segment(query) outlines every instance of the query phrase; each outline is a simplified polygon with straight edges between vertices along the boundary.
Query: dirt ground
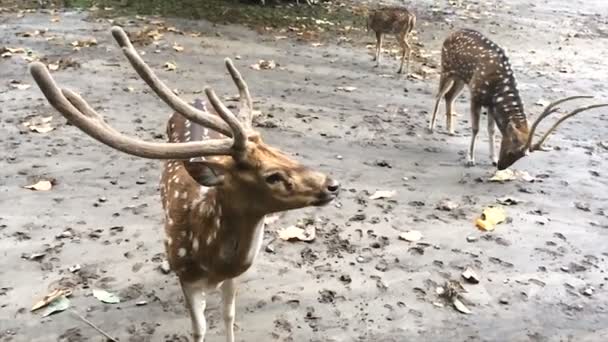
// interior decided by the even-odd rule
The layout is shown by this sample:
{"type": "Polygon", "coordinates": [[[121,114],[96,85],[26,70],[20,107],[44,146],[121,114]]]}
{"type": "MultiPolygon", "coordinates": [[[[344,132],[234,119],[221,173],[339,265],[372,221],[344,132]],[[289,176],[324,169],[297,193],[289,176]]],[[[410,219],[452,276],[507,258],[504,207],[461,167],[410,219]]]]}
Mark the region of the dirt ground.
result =
{"type": "MultiPolygon", "coordinates": [[[[515,181],[502,184],[487,181],[495,169],[489,163],[484,120],[477,150],[478,166],[465,168],[464,155],[469,142],[468,91],[458,101],[457,136],[445,135],[443,115],[435,135],[424,132],[439,77],[416,59],[411,71],[427,77],[404,78],[396,75],[397,61],[387,57],[379,69],[374,68],[368,44],[374,39],[363,32],[341,40],[336,37],[319,46],[290,39],[275,39],[283,33],[259,34],[242,27],[167,19],[167,24],[187,32],[202,32],[200,37],[166,32],[157,46],[140,47],[146,60],[189,101],[199,96],[208,83],[227,96],[236,93],[222,65],[222,58],[240,56],[236,62],[247,80],[263,114],[257,121],[267,141],[295,154],[307,164],[325,170],[342,181],[345,190],[331,206],[286,213],[266,229],[264,246],[254,266],[242,277],[237,304],[237,341],[608,341],[608,293],[605,289],[608,229],[608,110],[591,111],[566,123],[550,141],[554,151],[530,155],[513,166],[536,177],[535,182],[515,181]],[[510,220],[488,234],[475,229],[473,222],[483,209],[505,195],[522,201],[505,209],[510,220]],[[310,243],[277,240],[276,229],[313,219],[318,237],[310,243]],[[436,288],[449,280],[461,281],[466,291],[460,295],[473,314],[461,314],[437,295],[436,288]],[[404,230],[422,231],[423,239],[415,244],[397,238],[404,230]],[[470,266],[480,275],[480,284],[466,284],[460,274],[470,266]],[[279,64],[274,70],[254,70],[248,67],[262,58],[279,64]],[[369,200],[376,190],[396,190],[392,199],[369,200]],[[459,206],[449,211],[436,209],[446,199],[459,206]],[[162,71],[164,62],[177,64],[176,71],[162,71]],[[353,92],[337,91],[336,87],[357,87],[353,92]],[[185,48],[181,53],[173,50],[174,41],[185,48]]],[[[175,276],[160,271],[163,258],[161,212],[158,191],[159,163],[126,156],[97,143],[71,126],[45,102],[36,86],[21,90],[12,80],[33,85],[21,53],[0,60],[0,161],[0,341],[103,341],[101,336],[71,313],[76,311],[121,341],[189,341],[190,323],[175,276]],[[73,287],[71,309],[45,318],[28,311],[32,304],[58,285],[73,287]],[[21,124],[34,115],[52,115],[53,132],[33,133],[21,124]],[[119,294],[121,304],[101,304],[90,292],[98,287],[119,294]],[[33,191],[22,188],[41,179],[56,179],[52,191],[33,191]]],[[[463,1],[461,7],[444,1],[412,1],[407,4],[418,14],[418,42],[431,67],[438,65],[441,40],[456,27],[478,28],[508,50],[530,118],[543,108],[537,104],[566,95],[591,94],[602,100],[608,98],[608,1],[509,0],[463,1]]],[[[53,72],[58,82],[79,92],[118,129],[148,139],[161,139],[169,111],[138,79],[111,39],[108,20],[92,20],[84,12],[62,12],[56,16],[48,13],[0,14],[1,46],[27,48],[51,61],[70,57],[81,65],[53,72]],[[95,37],[98,44],[75,51],[69,42],[95,37]],[[26,38],[17,33],[46,29],[47,33],[26,38]]],[[[208,341],[225,341],[218,295],[212,294],[207,305],[208,341]]],[[[131,32],[142,29],[146,20],[119,20],[131,32]]]]}

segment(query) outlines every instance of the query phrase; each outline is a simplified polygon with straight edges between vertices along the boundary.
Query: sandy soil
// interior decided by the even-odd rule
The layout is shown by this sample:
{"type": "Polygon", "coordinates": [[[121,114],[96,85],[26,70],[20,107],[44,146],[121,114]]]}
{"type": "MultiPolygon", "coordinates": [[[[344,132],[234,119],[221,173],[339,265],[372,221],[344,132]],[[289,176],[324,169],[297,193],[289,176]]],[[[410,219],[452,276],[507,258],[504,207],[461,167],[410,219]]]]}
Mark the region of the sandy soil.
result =
{"type": "MultiPolygon", "coordinates": [[[[239,26],[214,26],[207,23],[169,20],[177,29],[204,33],[199,37],[166,33],[158,48],[142,47],[147,61],[159,71],[167,60],[177,63],[177,70],[158,73],[188,99],[194,99],[207,83],[229,96],[235,93],[222,66],[223,57],[240,55],[239,65],[264,115],[259,121],[266,139],[340,179],[346,188],[333,206],[287,213],[267,228],[264,249],[253,268],[242,277],[237,305],[238,341],[607,341],[608,295],[605,288],[608,229],[608,110],[589,112],[565,124],[549,142],[560,149],[530,156],[514,166],[538,178],[536,182],[491,183],[485,122],[478,146],[478,166],[464,168],[464,153],[469,140],[468,93],[458,101],[457,137],[443,135],[443,117],[437,133],[430,135],[424,132],[437,83],[436,73],[420,80],[396,76],[397,62],[386,58],[383,67],[375,69],[366,45],[372,43],[372,35],[357,34],[349,43],[333,39],[318,47],[288,39],[275,40],[276,34],[261,35],[239,26]],[[448,280],[458,280],[465,267],[473,267],[481,277],[479,285],[464,284],[463,299],[473,313],[464,316],[436,295],[436,288],[448,280]],[[510,220],[489,234],[478,231],[472,223],[481,210],[506,195],[523,201],[506,209],[510,220]],[[311,244],[276,240],[276,229],[313,218],[318,238],[311,244]],[[260,59],[274,59],[280,67],[258,72],[247,67],[260,59]],[[420,230],[425,237],[416,244],[397,239],[405,230],[420,230]],[[397,190],[393,199],[371,201],[367,197],[377,190],[397,190]],[[439,210],[436,205],[447,198],[459,207],[450,211],[439,210]],[[357,87],[353,92],[335,91],[340,86],[357,87]],[[183,53],[172,50],[174,41],[185,47],[183,53]]],[[[160,272],[163,257],[161,219],[157,185],[160,163],[128,157],[96,143],[71,126],[45,102],[36,86],[21,91],[9,85],[10,79],[32,84],[25,61],[18,55],[0,60],[0,159],[0,341],[99,341],[103,338],[68,310],[46,318],[29,312],[30,305],[59,284],[74,287],[71,308],[122,341],[188,341],[190,326],[175,275],[160,272]],[[54,131],[43,134],[30,132],[21,124],[33,115],[53,115],[54,131]],[[124,302],[114,305],[102,304],[91,295],[91,288],[103,288],[119,294],[124,302]],[[58,184],[49,192],[35,192],[21,188],[40,179],[52,179],[58,184]],[[78,263],[80,270],[72,274],[69,269],[78,263]]],[[[542,109],[536,103],[566,95],[589,94],[608,99],[605,80],[608,70],[608,3],[604,1],[491,1],[469,4],[469,10],[442,2],[418,1],[409,6],[419,15],[418,38],[432,65],[437,65],[441,39],[453,28],[472,27],[483,31],[508,50],[531,118],[542,109]]],[[[27,48],[52,60],[70,57],[82,66],[54,72],[57,81],[83,94],[117,129],[148,139],[161,138],[169,112],[136,76],[110,38],[108,21],[88,19],[87,13],[65,12],[56,23],[48,13],[29,13],[21,17],[6,12],[0,16],[2,46],[27,48]],[[95,37],[99,44],[73,52],[70,41],[95,37]],[[44,29],[57,38],[21,37],[15,33],[44,29]]],[[[218,296],[211,295],[208,303],[209,341],[224,341],[218,296]]],[[[145,22],[134,19],[127,28],[136,32],[145,22]]],[[[421,63],[416,61],[412,70],[420,74],[421,63]]]]}

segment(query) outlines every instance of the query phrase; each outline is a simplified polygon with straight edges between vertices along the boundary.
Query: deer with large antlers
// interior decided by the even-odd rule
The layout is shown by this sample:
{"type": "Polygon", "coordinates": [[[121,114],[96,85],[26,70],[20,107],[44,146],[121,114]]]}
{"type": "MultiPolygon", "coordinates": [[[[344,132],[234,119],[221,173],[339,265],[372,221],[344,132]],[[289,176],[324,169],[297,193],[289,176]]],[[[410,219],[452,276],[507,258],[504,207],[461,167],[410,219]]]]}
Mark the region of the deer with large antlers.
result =
{"type": "Polygon", "coordinates": [[[402,7],[384,7],[373,10],[368,17],[367,27],[375,32],[376,36],[376,46],[375,55],[373,60],[376,61],[376,67],[380,66],[382,52],[383,38],[385,34],[394,34],[396,37],[402,49],[401,62],[398,73],[403,73],[405,62],[407,58],[407,69],[406,73],[409,72],[409,68],[411,55],[411,46],[409,42],[409,36],[414,28],[416,21],[416,17],[413,13],[402,7]]]}
{"type": "Polygon", "coordinates": [[[431,133],[434,129],[438,110],[441,99],[445,98],[446,108],[446,127],[449,134],[453,135],[453,103],[467,84],[471,94],[471,115],[472,135],[467,157],[467,165],[475,165],[474,149],[479,129],[480,114],[483,107],[487,108],[490,157],[493,164],[500,170],[506,169],[518,160],[531,152],[543,150],[542,145],[551,133],[565,120],[581,112],[596,108],[608,106],[608,104],[597,104],[579,108],[561,117],[537,142],[533,143],[534,135],[538,126],[545,118],[559,110],[558,105],[575,99],[590,98],[592,96],[574,96],[561,99],[549,104],[534,122],[529,126],[510,62],[503,49],[476,30],[465,29],[454,32],[444,41],[442,49],[440,82],[435,104],[428,127],[431,133]],[[498,158],[495,153],[495,125],[503,135],[498,158]]]}
{"type": "Polygon", "coordinates": [[[264,228],[263,220],[266,214],[311,206],[324,206],[337,197],[340,188],[339,183],[324,174],[305,167],[278,150],[265,144],[258,133],[252,129],[252,101],[247,85],[230,60],[226,58],[226,66],[239,91],[240,105],[237,117],[219,99],[211,87],[204,88],[211,108],[199,100],[192,106],[180,99],[155,75],[138,54],[121,28],[115,26],[111,32],[136,71],[155,93],[175,111],[167,123],[168,143],[146,142],[123,135],[108,125],[77,93],[57,86],[45,66],[38,62],[31,64],[30,71],[46,98],[68,121],[93,138],[122,152],[144,158],[166,160],[161,179],[160,191],[165,215],[165,248],[170,267],[178,276],[191,318],[195,342],[203,342],[206,330],[205,309],[205,293],[220,287],[223,301],[223,315],[228,342],[234,342],[236,278],[250,268],[262,244],[264,228]]]}

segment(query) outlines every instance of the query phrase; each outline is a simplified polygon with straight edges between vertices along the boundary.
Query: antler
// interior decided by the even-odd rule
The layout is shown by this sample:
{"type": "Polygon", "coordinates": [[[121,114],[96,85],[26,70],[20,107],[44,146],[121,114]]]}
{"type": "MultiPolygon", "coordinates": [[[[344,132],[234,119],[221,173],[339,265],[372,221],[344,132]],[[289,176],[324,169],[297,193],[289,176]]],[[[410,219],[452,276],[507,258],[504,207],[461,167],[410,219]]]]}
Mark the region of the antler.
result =
{"type": "Polygon", "coordinates": [[[73,124],[95,139],[109,146],[126,153],[144,158],[157,159],[186,159],[209,155],[230,155],[237,159],[241,158],[246,149],[247,139],[247,131],[251,126],[252,101],[247,85],[229,58],[225,60],[226,66],[239,91],[241,104],[239,112],[239,116],[243,119],[243,123],[225,106],[210,87],[205,88],[206,94],[219,117],[191,106],[174,94],[153,72],[137,53],[124,31],[119,27],[113,27],[112,34],[136,71],[163,101],[176,111],[192,121],[217,131],[225,135],[233,137],[233,139],[219,139],[202,142],[176,143],[156,143],[143,141],[129,137],[117,131],[107,124],[100,115],[91,108],[78,94],[67,89],[60,89],[55,82],[44,64],[37,62],[31,64],[30,71],[34,79],[51,105],[55,108],[73,124]]]}
{"type": "Polygon", "coordinates": [[[587,98],[593,98],[593,96],[570,96],[550,103],[534,122],[531,127],[525,149],[531,152],[536,151],[543,150],[542,145],[551,133],[563,122],[567,119],[582,112],[593,109],[608,106],[608,104],[597,104],[579,108],[561,117],[556,123],[551,126],[538,142],[532,145],[532,142],[536,129],[542,120],[559,110],[558,105],[571,100],[587,98]]]}
{"type": "MultiPolygon", "coordinates": [[[[242,151],[244,133],[240,131],[234,134],[237,139],[222,139],[208,140],[204,142],[172,143],[157,143],[144,141],[132,138],[120,133],[104,122],[100,114],[93,110],[84,99],[74,92],[67,89],[60,89],[56,84],[45,65],[39,62],[35,62],[30,65],[30,71],[35,81],[51,105],[55,108],[71,123],[93,138],[111,147],[123,152],[140,157],[154,159],[186,159],[209,155],[227,155],[238,156],[242,151]]],[[[226,113],[218,113],[229,122],[238,120],[233,115],[229,119],[230,113],[226,117],[226,113]]]]}
{"type": "Polygon", "coordinates": [[[159,79],[141,57],[133,46],[124,30],[120,27],[114,26],[111,31],[114,38],[133,67],[138,74],[167,105],[184,116],[191,121],[212,129],[228,136],[232,136],[232,132],[228,126],[218,117],[200,110],[190,105],[174,94],[172,90],[159,79]]]}

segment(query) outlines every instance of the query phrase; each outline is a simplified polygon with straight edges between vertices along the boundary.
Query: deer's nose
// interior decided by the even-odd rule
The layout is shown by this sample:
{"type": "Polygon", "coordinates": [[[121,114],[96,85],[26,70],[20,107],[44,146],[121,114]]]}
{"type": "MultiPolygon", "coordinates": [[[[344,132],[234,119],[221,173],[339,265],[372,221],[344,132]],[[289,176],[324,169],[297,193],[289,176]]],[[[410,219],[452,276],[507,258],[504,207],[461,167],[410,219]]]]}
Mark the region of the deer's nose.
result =
{"type": "Polygon", "coordinates": [[[329,178],[328,178],[326,182],[326,187],[327,191],[331,193],[335,193],[339,192],[340,188],[340,183],[336,180],[329,178]]]}

